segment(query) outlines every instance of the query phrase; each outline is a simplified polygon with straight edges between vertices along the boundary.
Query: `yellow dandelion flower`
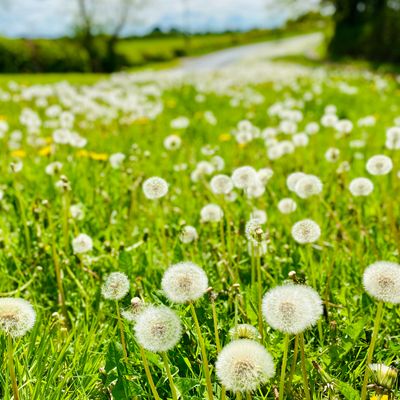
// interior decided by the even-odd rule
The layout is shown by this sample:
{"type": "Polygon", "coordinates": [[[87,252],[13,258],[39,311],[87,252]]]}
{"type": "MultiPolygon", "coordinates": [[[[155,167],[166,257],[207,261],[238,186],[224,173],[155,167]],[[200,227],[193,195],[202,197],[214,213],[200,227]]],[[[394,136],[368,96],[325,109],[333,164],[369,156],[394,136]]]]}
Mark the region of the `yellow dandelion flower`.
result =
{"type": "Polygon", "coordinates": [[[0,120],[6,120],[7,119],[5,115],[0,115],[0,120]]]}
{"type": "Polygon", "coordinates": [[[231,139],[231,135],[228,133],[223,133],[225,134],[221,134],[219,137],[219,141],[224,142],[230,141],[231,139]]]}
{"type": "Polygon", "coordinates": [[[99,153],[91,152],[90,151],[89,156],[92,160],[101,161],[106,161],[108,159],[108,155],[104,153],[99,153]]]}
{"type": "Polygon", "coordinates": [[[16,150],[12,152],[11,151],[11,156],[14,157],[18,158],[22,158],[26,157],[26,152],[24,150],[20,149],[16,150]]]}
{"type": "Polygon", "coordinates": [[[81,150],[77,152],[76,155],[76,156],[80,158],[87,157],[89,156],[89,152],[86,150],[81,150]]]}
{"type": "Polygon", "coordinates": [[[52,153],[52,146],[49,145],[49,146],[44,147],[39,150],[38,153],[41,156],[46,156],[52,153]]]}

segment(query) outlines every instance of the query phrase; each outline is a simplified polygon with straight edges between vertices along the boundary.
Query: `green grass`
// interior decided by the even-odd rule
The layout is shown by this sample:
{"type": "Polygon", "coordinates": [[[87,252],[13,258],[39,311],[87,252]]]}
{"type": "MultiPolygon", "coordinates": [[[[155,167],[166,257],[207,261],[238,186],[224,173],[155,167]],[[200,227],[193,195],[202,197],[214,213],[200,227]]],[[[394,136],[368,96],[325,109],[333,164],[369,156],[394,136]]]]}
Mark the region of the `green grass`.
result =
{"type": "MultiPolygon", "coordinates": [[[[238,323],[258,324],[259,293],[254,271],[258,262],[248,254],[245,226],[254,207],[266,211],[269,219],[262,229],[269,234],[268,252],[260,260],[262,294],[287,280],[289,272],[295,270],[299,280],[315,287],[324,301],[325,312],[319,325],[305,331],[307,373],[314,399],[359,399],[367,351],[377,304],[362,288],[362,273],[368,265],[378,260],[398,261],[400,248],[399,215],[399,153],[385,149],[385,131],[400,114],[398,83],[390,76],[367,76],[357,72],[347,75],[340,70],[327,71],[327,76],[301,78],[295,86],[289,80],[280,85],[268,83],[251,86],[264,100],[256,105],[248,86],[236,86],[228,93],[205,93],[205,102],[195,101],[198,90],[189,84],[175,86],[160,85],[161,94],[156,103],[152,95],[147,96],[137,87],[148,86],[149,92],[157,83],[95,84],[100,77],[88,75],[6,76],[1,78],[0,87],[7,90],[7,80],[15,80],[24,84],[51,84],[67,79],[76,84],[77,92],[66,90],[53,91],[48,98],[48,105],[63,104],[63,109],[73,108],[76,115],[74,129],[89,140],[84,152],[66,145],[56,145],[50,154],[46,143],[35,147],[27,142],[27,128],[21,124],[20,113],[27,108],[34,110],[43,122],[49,119],[33,97],[1,102],[1,117],[9,123],[10,129],[1,140],[0,183],[4,196],[0,203],[0,295],[26,298],[32,303],[37,313],[37,321],[32,331],[16,341],[15,364],[21,400],[153,399],[131,323],[123,322],[130,362],[123,362],[115,305],[101,297],[101,284],[108,273],[118,271],[126,273],[130,281],[130,293],[119,302],[122,308],[129,307],[130,297],[139,296],[147,303],[165,304],[173,308],[182,320],[183,336],[177,346],[168,353],[175,382],[185,400],[204,399],[206,389],[199,344],[189,306],[170,303],[161,291],[160,281],[168,264],[188,260],[198,263],[207,273],[210,285],[218,296],[215,301],[219,337],[223,346],[230,342],[229,330],[238,323]],[[260,129],[278,126],[279,118],[267,114],[269,106],[289,99],[297,100],[304,119],[298,124],[299,133],[310,121],[319,121],[327,104],[337,105],[338,117],[353,120],[354,128],[350,135],[337,139],[333,129],[322,127],[319,133],[310,137],[309,145],[274,161],[268,160],[263,140],[257,139],[246,145],[238,145],[230,133],[241,119],[249,118],[260,129]],[[211,192],[208,184],[212,174],[194,182],[189,177],[199,161],[210,161],[212,156],[204,154],[204,146],[210,146],[226,163],[221,172],[230,175],[237,166],[270,167],[274,172],[263,197],[249,200],[239,189],[237,201],[229,202],[211,192]],[[286,177],[295,170],[318,175],[324,184],[322,195],[303,200],[287,190],[286,177]],[[315,247],[296,244],[291,235],[291,225],[304,218],[312,218],[320,225],[322,234],[315,247]],[[146,199],[141,189],[144,178],[162,176],[169,184],[169,194],[158,203],[146,199]],[[374,154],[388,154],[394,162],[394,170],[387,176],[370,176],[365,169],[366,160],[374,154]],[[367,176],[374,182],[375,190],[368,198],[354,198],[348,190],[349,181],[357,176],[367,176]],[[200,222],[200,208],[211,202],[220,204],[225,214],[222,225],[200,222]],[[94,247],[87,257],[74,255],[70,244],[79,232],[93,237],[94,247]],[[61,177],[47,175],[44,168],[53,160],[63,163],[61,174],[67,177],[72,190],[63,194],[54,186],[61,177]],[[62,319],[55,273],[55,263],[62,269],[69,325],[62,319]],[[139,105],[150,104],[148,110],[153,112],[158,101],[163,104],[163,111],[152,119],[131,116],[138,110],[135,100],[124,96],[139,94],[139,105]],[[196,226],[200,240],[191,244],[180,243],[179,235],[184,224],[196,226]],[[285,197],[295,198],[298,208],[292,215],[281,215],[276,202],[285,197]],[[164,138],[174,132],[182,138],[182,147],[174,152],[168,152],[163,145],[164,138]],[[107,120],[105,107],[112,93],[123,100],[120,108],[107,120]],[[121,169],[112,169],[106,158],[117,151],[127,155],[121,169]],[[190,119],[190,127],[178,131],[170,127],[170,120],[183,115],[190,119]],[[72,219],[67,205],[82,203],[86,214],[82,220],[72,219]],[[18,149],[7,149],[13,130],[21,130],[24,136],[18,149]],[[323,155],[330,146],[340,148],[340,161],[328,163],[323,155]],[[368,115],[375,115],[376,127],[359,128],[356,121],[368,115]],[[22,172],[11,174],[9,164],[18,160],[23,160],[22,172]],[[356,95],[345,94],[339,89],[343,83],[357,88],[356,95]],[[203,116],[210,109],[219,121],[214,127],[203,116]],[[350,172],[337,173],[338,164],[344,160],[350,163],[350,172]],[[367,142],[364,148],[356,149],[350,146],[351,141],[362,138],[367,142]],[[236,93],[243,96],[236,108],[229,104],[236,93]],[[316,92],[310,101],[302,103],[305,93],[316,92]],[[381,79],[387,83],[382,91],[375,83],[381,79]],[[88,92],[81,84],[94,86],[95,91],[88,92]],[[92,108],[90,101],[95,101],[98,108],[92,108]]],[[[386,304],[373,358],[374,362],[398,363],[400,307],[386,304]]],[[[217,352],[211,302],[207,293],[196,304],[210,366],[215,399],[221,398],[221,388],[215,374],[217,352]]],[[[255,400],[274,399],[274,388],[278,388],[285,336],[263,323],[263,345],[271,351],[278,373],[251,396],[255,400]]],[[[162,400],[172,397],[160,355],[146,352],[155,384],[162,400]]],[[[292,388],[287,387],[288,399],[305,399],[300,362],[293,364],[293,341],[291,337],[287,373],[293,368],[292,388]]],[[[6,336],[0,333],[0,398],[10,400],[12,396],[6,353],[6,336]]],[[[43,123],[37,134],[49,142],[54,129],[43,123]]],[[[286,140],[289,136],[280,134],[278,140],[286,140]]],[[[228,392],[227,399],[236,398],[228,392]]]]}

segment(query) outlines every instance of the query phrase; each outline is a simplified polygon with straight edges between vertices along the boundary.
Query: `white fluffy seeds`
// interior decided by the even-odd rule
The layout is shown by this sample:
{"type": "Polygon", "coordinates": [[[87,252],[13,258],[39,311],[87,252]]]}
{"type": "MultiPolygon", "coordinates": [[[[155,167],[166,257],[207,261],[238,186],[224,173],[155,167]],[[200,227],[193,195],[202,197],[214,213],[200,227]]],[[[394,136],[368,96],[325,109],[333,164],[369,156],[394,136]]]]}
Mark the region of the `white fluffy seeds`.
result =
{"type": "Polygon", "coordinates": [[[102,294],[105,299],[114,300],[118,300],[124,297],[128,293],[130,284],[128,278],[124,273],[118,272],[113,272],[107,276],[101,290],[102,294]]]}
{"type": "Polygon", "coordinates": [[[18,298],[0,298],[0,330],[13,337],[19,337],[24,335],[28,331],[33,328],[36,318],[36,314],[31,304],[26,300],[18,298]]]}
{"type": "Polygon", "coordinates": [[[275,369],[272,357],[266,349],[260,343],[247,339],[240,339],[232,342],[224,347],[218,357],[216,364],[216,374],[222,385],[234,392],[248,392],[256,390],[259,386],[273,377],[275,373],[275,369]]]}
{"type": "Polygon", "coordinates": [[[152,199],[152,200],[161,198],[165,196],[168,192],[168,183],[163,179],[159,177],[151,177],[144,182],[142,187],[144,194],[148,199],[152,199]]]}
{"type": "Polygon", "coordinates": [[[268,291],[263,298],[262,308],[264,317],[267,323],[273,328],[288,334],[297,334],[302,332],[316,323],[322,314],[323,310],[322,306],[322,302],[317,292],[310,287],[303,285],[297,285],[289,284],[276,287],[268,291]]]}
{"type": "Polygon", "coordinates": [[[165,352],[171,349],[179,342],[182,333],[182,329],[180,320],[176,313],[167,307],[163,306],[148,306],[136,317],[136,323],[134,327],[135,335],[137,340],[142,347],[153,352],[165,352]]]}
{"type": "Polygon", "coordinates": [[[301,244],[312,243],[318,240],[321,234],[321,231],[319,225],[311,219],[306,219],[298,222],[293,225],[291,233],[295,241],[301,244]]]}
{"type": "Polygon", "coordinates": [[[182,262],[173,265],[166,270],[162,279],[161,286],[167,298],[174,303],[184,303],[194,301],[202,297],[208,288],[208,279],[204,270],[197,265],[191,262],[182,262]]]}
{"type": "Polygon", "coordinates": [[[368,294],[381,301],[396,304],[400,303],[400,265],[393,262],[379,261],[372,264],[364,271],[363,278],[363,285],[368,294]]]}

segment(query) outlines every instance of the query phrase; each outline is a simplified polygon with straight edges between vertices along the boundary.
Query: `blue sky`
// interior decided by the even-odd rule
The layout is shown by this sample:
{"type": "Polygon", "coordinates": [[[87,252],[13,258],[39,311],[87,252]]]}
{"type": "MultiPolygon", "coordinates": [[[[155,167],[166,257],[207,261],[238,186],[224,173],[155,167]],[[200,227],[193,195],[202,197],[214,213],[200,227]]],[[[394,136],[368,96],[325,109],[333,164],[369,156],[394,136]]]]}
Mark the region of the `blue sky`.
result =
{"type": "MultiPolygon", "coordinates": [[[[143,33],[156,26],[166,29],[173,27],[189,29],[193,31],[222,31],[228,29],[244,30],[257,27],[271,27],[279,25],[286,19],[287,11],[276,7],[281,0],[142,0],[145,5],[139,13],[132,16],[125,30],[124,34],[143,33]]],[[[65,35],[71,32],[77,12],[77,0],[0,0],[0,35],[15,37],[55,37],[65,35]]],[[[102,4],[99,9],[98,20],[105,24],[105,15],[110,16],[120,0],[108,0],[102,4]]],[[[96,0],[98,5],[103,0],[96,0]]],[[[300,0],[303,2],[316,0],[300,0]]]]}

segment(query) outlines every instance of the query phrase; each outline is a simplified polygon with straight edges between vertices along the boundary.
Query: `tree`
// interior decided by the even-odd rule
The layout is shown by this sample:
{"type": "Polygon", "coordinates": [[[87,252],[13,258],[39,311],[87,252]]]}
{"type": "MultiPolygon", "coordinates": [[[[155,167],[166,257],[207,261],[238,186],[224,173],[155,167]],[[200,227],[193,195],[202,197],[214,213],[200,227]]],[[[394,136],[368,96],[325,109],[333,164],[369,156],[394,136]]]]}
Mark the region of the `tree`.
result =
{"type": "Polygon", "coordinates": [[[360,57],[377,62],[400,62],[400,0],[335,0],[334,4],[336,8],[335,17],[335,30],[329,48],[332,55],[337,57],[344,56],[360,57]]]}
{"type": "Polygon", "coordinates": [[[112,8],[109,3],[101,0],[77,0],[79,8],[79,17],[76,29],[76,36],[88,54],[92,71],[97,72],[102,71],[111,72],[117,69],[123,61],[123,57],[117,53],[116,48],[119,40],[124,29],[133,18],[138,16],[132,12],[137,11],[143,5],[145,0],[116,0],[112,2],[112,8]],[[101,41],[99,39],[101,34],[101,41]]]}

